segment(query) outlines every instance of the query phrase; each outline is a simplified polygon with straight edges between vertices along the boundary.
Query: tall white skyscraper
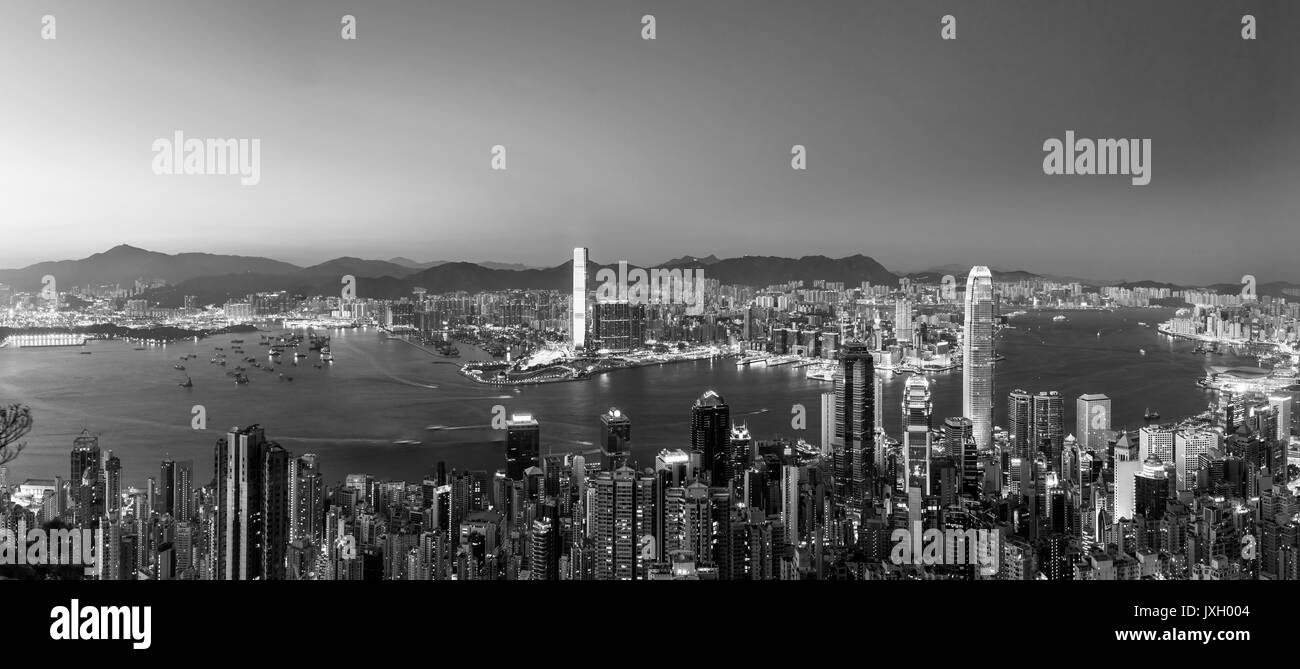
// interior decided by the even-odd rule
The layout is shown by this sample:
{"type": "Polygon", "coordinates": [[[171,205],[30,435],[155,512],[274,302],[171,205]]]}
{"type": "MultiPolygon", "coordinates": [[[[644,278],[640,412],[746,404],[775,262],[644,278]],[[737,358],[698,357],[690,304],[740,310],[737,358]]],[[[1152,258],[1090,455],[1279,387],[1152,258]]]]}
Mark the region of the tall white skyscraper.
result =
{"type": "Polygon", "coordinates": [[[585,338],[587,322],[587,275],[588,249],[584,247],[575,247],[573,253],[573,286],[571,300],[571,347],[575,352],[585,347],[585,338]]]}
{"type": "Polygon", "coordinates": [[[907,347],[912,345],[913,335],[912,310],[912,304],[910,300],[904,297],[899,297],[896,302],[895,317],[895,334],[897,342],[900,346],[907,347]]]}
{"type": "Polygon", "coordinates": [[[1278,411],[1277,430],[1276,439],[1281,440],[1285,445],[1289,440],[1291,431],[1292,411],[1292,407],[1293,401],[1291,396],[1271,396],[1268,401],[1270,406],[1276,406],[1278,411]]]}
{"type": "Polygon", "coordinates": [[[975,266],[970,271],[966,285],[963,355],[963,415],[971,420],[973,436],[979,448],[988,448],[992,442],[993,412],[993,360],[994,300],[992,274],[987,266],[975,266]]]}
{"type": "Polygon", "coordinates": [[[829,456],[833,450],[833,445],[835,422],[835,392],[826,392],[821,394],[821,441],[819,445],[824,456],[829,456]]]}

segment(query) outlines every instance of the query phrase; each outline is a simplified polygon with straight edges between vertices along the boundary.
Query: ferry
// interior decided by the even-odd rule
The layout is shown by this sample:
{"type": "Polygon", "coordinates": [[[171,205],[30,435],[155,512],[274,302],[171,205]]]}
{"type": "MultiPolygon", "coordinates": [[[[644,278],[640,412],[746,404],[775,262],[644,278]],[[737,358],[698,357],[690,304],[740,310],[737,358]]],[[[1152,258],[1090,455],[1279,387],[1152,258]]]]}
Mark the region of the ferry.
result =
{"type": "Polygon", "coordinates": [[[810,365],[805,374],[806,378],[814,380],[833,382],[834,380],[835,367],[833,364],[826,363],[810,365]]]}
{"type": "Polygon", "coordinates": [[[175,364],[177,365],[174,365],[174,369],[178,370],[182,370],[182,371],[186,369],[184,365],[179,364],[175,364]]]}
{"type": "Polygon", "coordinates": [[[1068,322],[1068,318],[1063,314],[1059,314],[1053,317],[1053,322],[1059,323],[1068,322]]]}
{"type": "Polygon", "coordinates": [[[84,345],[87,339],[84,335],[63,333],[56,333],[52,334],[28,334],[12,335],[0,342],[0,346],[7,346],[15,348],[50,347],[59,346],[77,346],[84,345]]]}

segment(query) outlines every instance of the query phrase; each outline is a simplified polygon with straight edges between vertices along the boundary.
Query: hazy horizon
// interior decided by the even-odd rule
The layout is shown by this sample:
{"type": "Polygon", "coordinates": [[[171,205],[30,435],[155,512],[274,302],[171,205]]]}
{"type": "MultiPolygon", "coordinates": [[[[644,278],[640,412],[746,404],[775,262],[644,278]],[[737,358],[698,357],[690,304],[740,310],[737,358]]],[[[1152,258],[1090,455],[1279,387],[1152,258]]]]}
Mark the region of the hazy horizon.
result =
{"type": "Polygon", "coordinates": [[[1297,4],[1210,3],[1194,12],[1176,0],[1137,3],[1118,13],[1095,3],[1017,0],[977,7],[935,2],[828,2],[815,7],[754,1],[486,0],[441,3],[389,0],[361,5],[339,1],[110,3],[14,1],[0,23],[0,58],[10,65],[11,102],[0,109],[2,217],[22,231],[0,247],[3,268],[88,256],[122,243],[168,253],[191,251],[266,256],[305,266],[340,256],[505,262],[547,268],[564,262],[573,246],[588,246],[596,257],[648,265],[683,255],[870,256],[897,273],[956,263],[1108,281],[1147,280],[1203,285],[1254,274],[1262,281],[1300,281],[1294,260],[1300,207],[1300,94],[1297,4]],[[191,137],[261,139],[261,181],[253,187],[226,176],[158,176],[151,171],[152,142],[179,130],[191,137]],[[1124,177],[1045,176],[1042,144],[1069,131],[1088,138],[1151,138],[1151,183],[1135,187],[1124,177]],[[1240,39],[1241,14],[1257,16],[1259,40],[1240,39]],[[40,18],[49,13],[58,19],[57,40],[40,39],[40,18]],[[940,40],[940,17],[957,16],[958,40],[940,40]],[[491,146],[508,149],[508,170],[490,170],[491,146]],[[357,40],[340,40],[340,17],[356,16],[357,40]],[[656,15],[657,40],[641,40],[641,15],[656,15]],[[791,170],[790,149],[807,146],[808,170],[791,170]]]}

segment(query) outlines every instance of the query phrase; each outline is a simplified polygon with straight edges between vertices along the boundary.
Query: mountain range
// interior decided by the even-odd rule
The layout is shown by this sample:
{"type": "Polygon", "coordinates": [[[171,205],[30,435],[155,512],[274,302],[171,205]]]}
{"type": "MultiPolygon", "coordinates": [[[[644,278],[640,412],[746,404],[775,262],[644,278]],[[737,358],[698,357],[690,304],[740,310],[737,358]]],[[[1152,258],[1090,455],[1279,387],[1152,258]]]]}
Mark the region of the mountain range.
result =
{"type": "MultiPolygon", "coordinates": [[[[532,289],[569,290],[572,273],[572,261],[549,268],[535,268],[513,263],[443,261],[417,262],[403,257],[375,260],[344,256],[306,267],[262,257],[197,253],[164,254],[123,244],[82,259],[44,262],[18,269],[0,270],[0,281],[19,291],[38,291],[46,274],[55,276],[59,287],[114,284],[130,286],[138,279],[166,281],[167,286],[149,291],[145,296],[167,307],[181,304],[184,295],[195,295],[202,304],[216,304],[254,292],[283,290],[305,295],[338,293],[342,275],[356,276],[359,296],[391,299],[407,295],[417,286],[432,292],[532,289]]],[[[816,255],[791,258],[768,256],[747,256],[728,258],[684,256],[653,266],[661,268],[704,269],[705,277],[727,284],[762,286],[802,280],[808,285],[817,278],[856,287],[863,280],[879,285],[896,285],[901,276],[920,282],[936,283],[949,273],[963,283],[968,267],[955,265],[939,266],[921,272],[893,273],[869,256],[857,254],[841,258],[816,255]]],[[[992,270],[996,281],[1043,279],[1096,285],[1100,283],[1080,279],[1046,276],[1023,270],[992,270]]],[[[1257,285],[1259,295],[1281,295],[1284,288],[1300,289],[1300,284],[1274,282],[1257,285]]],[[[1176,289],[1184,286],[1143,281],[1120,284],[1126,286],[1164,286],[1176,289]]],[[[1239,284],[1227,283],[1206,287],[1233,293],[1239,284]]],[[[607,265],[589,261],[587,275],[594,280],[597,270],[607,265]]]]}

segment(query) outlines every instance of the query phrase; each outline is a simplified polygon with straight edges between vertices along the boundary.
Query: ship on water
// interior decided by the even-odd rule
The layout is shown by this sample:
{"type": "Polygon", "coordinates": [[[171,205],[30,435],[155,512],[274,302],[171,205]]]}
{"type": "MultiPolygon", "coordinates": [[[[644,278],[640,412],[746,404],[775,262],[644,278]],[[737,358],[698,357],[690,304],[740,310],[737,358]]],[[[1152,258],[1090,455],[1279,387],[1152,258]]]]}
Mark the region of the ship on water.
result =
{"type": "Polygon", "coordinates": [[[817,363],[809,365],[805,373],[805,377],[809,379],[822,381],[833,382],[836,369],[836,365],[832,363],[817,363]]]}
{"type": "Polygon", "coordinates": [[[84,345],[88,338],[83,335],[70,333],[50,333],[46,334],[25,334],[11,335],[0,342],[0,347],[23,348],[69,346],[79,346],[84,345]]]}

